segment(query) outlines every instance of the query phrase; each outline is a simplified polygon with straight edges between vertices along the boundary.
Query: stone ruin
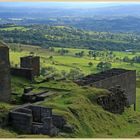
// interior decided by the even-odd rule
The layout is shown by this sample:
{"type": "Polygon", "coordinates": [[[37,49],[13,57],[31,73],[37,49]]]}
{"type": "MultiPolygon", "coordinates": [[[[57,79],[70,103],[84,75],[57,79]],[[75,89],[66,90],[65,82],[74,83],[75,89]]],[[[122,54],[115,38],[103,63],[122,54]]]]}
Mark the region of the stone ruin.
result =
{"type": "Polygon", "coordinates": [[[23,77],[29,80],[33,81],[33,80],[35,76],[39,76],[40,72],[40,57],[38,56],[28,56],[24,57],[21,57],[20,60],[20,68],[11,68],[11,74],[17,76],[23,77]]]}
{"type": "Polygon", "coordinates": [[[25,57],[21,57],[20,60],[20,67],[22,68],[26,68],[33,69],[33,75],[35,76],[39,76],[40,74],[40,57],[38,56],[27,56],[25,57]]]}
{"type": "Polygon", "coordinates": [[[52,114],[52,108],[49,108],[35,105],[27,104],[25,105],[23,105],[11,111],[9,115],[9,122],[12,127],[16,130],[17,130],[21,133],[26,134],[46,134],[51,136],[55,136],[58,135],[59,132],[66,132],[66,130],[72,130],[68,132],[72,132],[73,131],[72,127],[68,127],[67,123],[66,125],[66,121],[63,116],[57,115],[52,114]]]}
{"type": "MultiPolygon", "coordinates": [[[[52,136],[56,135],[60,132],[73,132],[74,128],[70,125],[67,124],[65,118],[59,115],[52,114],[52,108],[48,108],[35,105],[27,104],[29,105],[24,105],[10,111],[9,116],[9,124],[14,128],[20,132],[26,134],[46,134],[52,136]]],[[[10,71],[9,51],[9,49],[5,44],[0,42],[0,92],[1,96],[0,97],[0,101],[4,101],[5,102],[10,101],[11,91],[10,71]]],[[[11,73],[14,75],[21,76],[29,79],[33,79],[31,77],[39,74],[39,63],[38,58],[36,58],[37,62],[32,61],[33,65],[34,69],[30,68],[11,68],[11,73]],[[37,71],[35,69],[37,68],[34,66],[38,66],[37,71]],[[32,69],[31,71],[29,70],[32,69]],[[33,73],[31,72],[34,71],[33,73]]],[[[43,93],[38,94],[37,99],[41,100],[46,96],[45,94],[47,93],[43,93]]],[[[20,64],[24,67],[27,67],[23,64],[20,64]]],[[[27,90],[26,88],[26,92],[28,93],[27,90]]],[[[26,61],[28,64],[27,60],[26,61]]]]}
{"type": "Polygon", "coordinates": [[[10,101],[11,93],[11,89],[10,74],[10,69],[9,54],[9,50],[8,46],[1,42],[0,43],[0,101],[2,101],[6,102],[10,101]]]}
{"type": "Polygon", "coordinates": [[[128,105],[130,105],[134,104],[134,109],[135,111],[136,101],[136,72],[135,70],[131,70],[119,69],[114,68],[103,72],[101,72],[96,74],[92,74],[80,79],[76,81],[75,82],[79,85],[83,86],[87,85],[92,86],[98,88],[111,89],[109,88],[113,87],[117,85],[120,85],[121,88],[124,89],[126,94],[128,105]]]}
{"type": "Polygon", "coordinates": [[[103,95],[98,97],[97,99],[97,103],[100,105],[106,110],[113,113],[122,114],[124,111],[125,107],[129,106],[128,105],[127,98],[127,94],[126,96],[125,90],[121,89],[121,88],[118,84],[118,86],[113,87],[109,89],[109,94],[107,95],[103,95]]]}
{"type": "Polygon", "coordinates": [[[11,75],[22,77],[27,79],[31,81],[33,81],[34,77],[33,72],[33,70],[28,68],[11,68],[11,75]]]}
{"type": "Polygon", "coordinates": [[[26,87],[25,89],[24,87],[24,92],[22,96],[22,100],[25,102],[29,102],[32,103],[45,100],[45,98],[50,96],[51,95],[55,93],[52,91],[47,90],[40,92],[34,93],[32,90],[34,89],[31,87],[26,87]]]}

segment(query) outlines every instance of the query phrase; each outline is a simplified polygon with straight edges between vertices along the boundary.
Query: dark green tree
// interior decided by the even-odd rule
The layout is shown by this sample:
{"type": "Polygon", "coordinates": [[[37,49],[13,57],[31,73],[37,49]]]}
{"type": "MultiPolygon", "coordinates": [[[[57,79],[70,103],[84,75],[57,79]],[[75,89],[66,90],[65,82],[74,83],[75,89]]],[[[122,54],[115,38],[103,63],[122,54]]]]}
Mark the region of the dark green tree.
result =
{"type": "Polygon", "coordinates": [[[111,63],[107,62],[101,62],[97,64],[97,70],[101,71],[105,71],[111,69],[112,66],[111,63]]]}

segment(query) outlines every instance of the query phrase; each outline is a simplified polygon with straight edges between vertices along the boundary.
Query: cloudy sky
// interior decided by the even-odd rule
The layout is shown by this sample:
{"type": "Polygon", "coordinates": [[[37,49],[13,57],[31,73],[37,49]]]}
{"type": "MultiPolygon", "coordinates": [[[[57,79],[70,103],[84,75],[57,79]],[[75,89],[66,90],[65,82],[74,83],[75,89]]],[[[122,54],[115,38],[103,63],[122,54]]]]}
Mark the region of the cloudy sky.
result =
{"type": "Polygon", "coordinates": [[[136,2],[138,3],[134,2],[0,2],[0,6],[13,7],[51,7],[53,8],[58,7],[62,8],[60,7],[71,8],[95,8],[102,7],[115,6],[135,4],[138,5],[136,4],[140,4],[140,3],[136,2]]]}

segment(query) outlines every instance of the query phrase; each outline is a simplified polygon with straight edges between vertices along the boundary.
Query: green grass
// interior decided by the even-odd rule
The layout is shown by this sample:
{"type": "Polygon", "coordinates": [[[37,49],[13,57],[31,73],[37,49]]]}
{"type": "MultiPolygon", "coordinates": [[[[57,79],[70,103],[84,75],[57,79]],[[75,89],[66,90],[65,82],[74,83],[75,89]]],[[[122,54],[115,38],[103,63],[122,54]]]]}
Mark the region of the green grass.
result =
{"type": "MultiPolygon", "coordinates": [[[[59,114],[64,116],[67,119],[68,123],[74,125],[76,129],[74,134],[66,135],[66,137],[90,138],[88,137],[136,137],[136,135],[139,132],[140,128],[139,129],[140,121],[140,114],[139,112],[135,112],[130,108],[125,110],[125,112],[121,115],[116,115],[108,112],[104,110],[99,106],[97,105],[96,100],[96,99],[98,95],[107,94],[108,92],[104,90],[92,88],[85,88],[87,87],[82,88],[70,82],[69,84],[71,91],[67,92],[61,92],[61,94],[56,95],[48,100],[41,103],[41,105],[54,108],[53,113],[59,114]]],[[[46,86],[53,86],[61,88],[67,87],[69,85],[65,82],[57,83],[52,83],[47,84],[46,82],[46,86]]],[[[137,135],[138,138],[140,136],[138,135],[137,135]]]]}
{"type": "MultiPolygon", "coordinates": [[[[66,49],[70,51],[69,52],[67,55],[62,56],[58,54],[58,50],[61,48],[55,48],[55,52],[50,52],[49,50],[45,49],[41,49],[38,47],[37,46],[21,45],[23,47],[17,47],[17,44],[16,47],[20,49],[21,48],[23,49],[22,52],[18,51],[12,52],[14,51],[10,51],[10,61],[11,61],[13,65],[18,64],[19,67],[19,65],[21,56],[25,56],[29,55],[30,52],[34,52],[37,55],[41,56],[41,66],[43,67],[52,66],[56,68],[57,70],[61,71],[63,70],[68,71],[73,68],[79,68],[84,72],[82,73],[88,74],[97,72],[96,65],[101,61],[109,61],[112,63],[112,67],[119,68],[123,68],[135,70],[139,71],[140,67],[140,64],[136,63],[135,63],[132,65],[129,64],[124,62],[112,60],[105,60],[108,58],[103,58],[100,60],[101,58],[97,58],[96,60],[92,59],[87,56],[89,50],[81,49],[70,49],[72,48],[66,49]],[[81,52],[79,51],[83,51],[85,52],[85,56],[81,58],[76,57],[74,56],[76,52],[81,52]],[[53,56],[53,60],[49,60],[49,56],[53,56]],[[93,66],[89,66],[88,63],[91,62],[93,63],[93,66]],[[53,62],[55,63],[52,63],[53,62]]],[[[127,56],[130,58],[131,58],[137,55],[137,56],[140,55],[139,51],[135,54],[130,53],[132,52],[113,52],[116,56],[117,57],[122,58],[126,56],[127,56]]],[[[13,47],[15,45],[9,45],[13,47]]]]}
{"type": "Polygon", "coordinates": [[[4,129],[0,128],[0,138],[14,138],[18,135],[16,133],[11,130],[7,129],[4,129]]]}
{"type": "Polygon", "coordinates": [[[10,27],[4,28],[0,28],[0,30],[5,31],[10,31],[17,30],[26,31],[30,29],[20,26],[16,26],[18,27],[10,27]]]}
{"type": "Polygon", "coordinates": [[[18,64],[20,64],[20,57],[24,56],[29,55],[29,53],[24,51],[22,52],[10,52],[10,57],[11,63],[18,64]]]}
{"type": "Polygon", "coordinates": [[[19,93],[23,93],[23,90],[22,89],[26,86],[30,84],[30,81],[27,80],[23,78],[17,77],[12,76],[11,78],[11,82],[12,92],[19,93]]]}

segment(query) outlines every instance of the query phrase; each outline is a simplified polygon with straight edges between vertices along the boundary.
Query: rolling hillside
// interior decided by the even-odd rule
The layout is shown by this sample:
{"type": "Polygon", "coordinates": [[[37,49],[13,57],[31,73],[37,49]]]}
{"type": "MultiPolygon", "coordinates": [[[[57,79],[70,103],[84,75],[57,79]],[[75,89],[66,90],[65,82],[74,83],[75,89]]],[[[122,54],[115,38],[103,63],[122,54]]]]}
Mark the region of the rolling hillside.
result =
{"type": "Polygon", "coordinates": [[[132,33],[126,34],[128,33],[119,33],[117,34],[109,32],[101,32],[89,31],[78,29],[73,27],[65,26],[58,26],[40,25],[20,26],[19,26],[12,24],[8,24],[4,25],[0,25],[0,38],[4,41],[8,43],[18,43],[30,45],[36,45],[40,46],[44,48],[52,47],[71,48],[83,48],[95,50],[107,50],[120,51],[131,50],[135,50],[139,51],[140,49],[140,36],[132,33]]]}

